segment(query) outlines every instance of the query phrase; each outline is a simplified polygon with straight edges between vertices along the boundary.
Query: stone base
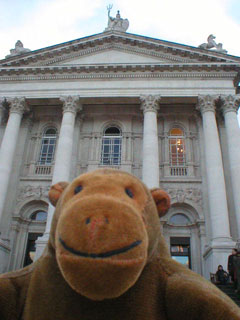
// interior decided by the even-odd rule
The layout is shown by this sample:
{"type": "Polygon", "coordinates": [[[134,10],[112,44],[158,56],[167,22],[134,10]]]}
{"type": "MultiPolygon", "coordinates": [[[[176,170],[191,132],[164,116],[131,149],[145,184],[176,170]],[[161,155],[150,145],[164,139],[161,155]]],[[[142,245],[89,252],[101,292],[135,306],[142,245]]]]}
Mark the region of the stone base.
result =
{"type": "Polygon", "coordinates": [[[34,257],[34,261],[35,261],[42,255],[45,248],[47,244],[49,237],[49,233],[44,233],[44,235],[43,236],[38,238],[36,241],[36,252],[34,257]]]}
{"type": "Polygon", "coordinates": [[[226,270],[227,272],[227,267],[228,257],[231,253],[233,248],[235,247],[236,243],[234,242],[230,239],[226,240],[227,239],[220,239],[218,240],[213,240],[211,243],[206,249],[203,255],[205,267],[204,270],[204,277],[208,279],[210,279],[210,273],[216,273],[218,265],[222,265],[225,271],[226,270]]]}
{"type": "Polygon", "coordinates": [[[8,271],[8,265],[10,254],[11,249],[10,248],[8,242],[4,241],[5,240],[0,239],[0,274],[8,271]]]}

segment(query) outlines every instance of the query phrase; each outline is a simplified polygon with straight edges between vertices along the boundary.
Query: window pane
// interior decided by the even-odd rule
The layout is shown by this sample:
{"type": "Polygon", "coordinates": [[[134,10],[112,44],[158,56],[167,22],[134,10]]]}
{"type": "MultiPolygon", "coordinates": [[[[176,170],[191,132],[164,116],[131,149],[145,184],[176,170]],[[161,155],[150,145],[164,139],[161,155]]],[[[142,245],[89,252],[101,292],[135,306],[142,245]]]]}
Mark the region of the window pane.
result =
{"type": "Polygon", "coordinates": [[[56,130],[57,129],[51,128],[47,130],[46,131],[43,136],[42,141],[39,159],[38,163],[42,165],[50,165],[52,162],[54,158],[54,154],[56,142],[56,130]]]}
{"type": "Polygon", "coordinates": [[[174,256],[173,254],[172,258],[176,261],[186,266],[187,267],[189,267],[189,257],[187,256],[174,256]]]}
{"type": "Polygon", "coordinates": [[[171,128],[170,135],[175,135],[182,136],[183,134],[183,133],[182,129],[178,128],[173,128],[172,130],[171,128]]]}
{"type": "Polygon", "coordinates": [[[122,137],[118,137],[118,138],[112,136],[115,135],[119,135],[121,131],[117,128],[113,130],[116,127],[112,127],[105,130],[105,136],[103,136],[102,141],[102,142],[101,163],[105,165],[119,165],[121,161],[121,151],[122,137]],[[109,134],[108,138],[106,135],[108,135],[109,134]]]}
{"type": "Polygon", "coordinates": [[[170,223],[174,224],[175,225],[186,225],[190,223],[190,221],[188,217],[183,214],[177,214],[173,215],[170,219],[170,223]]]}
{"type": "Polygon", "coordinates": [[[45,131],[45,135],[56,135],[56,129],[50,128],[52,129],[48,129],[45,131]]]}
{"type": "Polygon", "coordinates": [[[104,134],[107,135],[119,135],[121,134],[120,130],[116,127],[110,127],[106,129],[104,134]]]}
{"type": "Polygon", "coordinates": [[[170,165],[173,166],[177,167],[178,166],[184,166],[185,164],[185,150],[184,143],[183,132],[181,129],[177,128],[173,128],[170,132],[169,141],[169,151],[170,165]],[[173,136],[176,136],[176,138],[171,137],[173,136]]]}
{"type": "Polygon", "coordinates": [[[31,216],[31,220],[41,221],[45,221],[47,218],[47,212],[41,211],[40,211],[33,213],[31,216]]]}

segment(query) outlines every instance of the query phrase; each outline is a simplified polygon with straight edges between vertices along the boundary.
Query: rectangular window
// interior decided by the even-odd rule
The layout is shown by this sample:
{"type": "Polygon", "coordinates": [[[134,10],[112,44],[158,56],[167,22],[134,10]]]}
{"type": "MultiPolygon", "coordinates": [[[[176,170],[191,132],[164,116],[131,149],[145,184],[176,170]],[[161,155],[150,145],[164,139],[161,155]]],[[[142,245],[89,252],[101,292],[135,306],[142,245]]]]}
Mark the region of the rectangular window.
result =
{"type": "Polygon", "coordinates": [[[42,143],[40,153],[38,164],[41,165],[51,165],[52,161],[53,161],[55,148],[56,142],[56,136],[52,137],[49,137],[42,139],[42,143]]]}
{"type": "Polygon", "coordinates": [[[185,166],[185,146],[184,139],[180,138],[172,138],[170,139],[169,140],[169,146],[170,164],[172,166],[185,166]]]}
{"type": "Polygon", "coordinates": [[[101,164],[104,165],[120,165],[121,163],[121,155],[122,143],[122,139],[119,137],[103,137],[102,141],[101,160],[101,164]]]}

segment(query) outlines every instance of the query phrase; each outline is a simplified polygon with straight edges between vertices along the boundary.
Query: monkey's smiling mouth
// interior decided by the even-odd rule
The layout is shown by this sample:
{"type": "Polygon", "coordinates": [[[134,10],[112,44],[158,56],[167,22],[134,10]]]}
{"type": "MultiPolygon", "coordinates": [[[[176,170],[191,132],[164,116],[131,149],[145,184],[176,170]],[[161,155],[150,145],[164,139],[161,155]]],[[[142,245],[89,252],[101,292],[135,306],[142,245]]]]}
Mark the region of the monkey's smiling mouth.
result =
{"type": "Polygon", "coordinates": [[[96,254],[94,253],[88,253],[79,251],[74,249],[70,247],[60,238],[59,237],[59,241],[64,248],[68,251],[76,255],[87,258],[108,258],[112,256],[127,252],[128,251],[141,244],[143,242],[140,240],[138,240],[134,242],[129,245],[122,248],[117,249],[105,252],[96,254]]]}

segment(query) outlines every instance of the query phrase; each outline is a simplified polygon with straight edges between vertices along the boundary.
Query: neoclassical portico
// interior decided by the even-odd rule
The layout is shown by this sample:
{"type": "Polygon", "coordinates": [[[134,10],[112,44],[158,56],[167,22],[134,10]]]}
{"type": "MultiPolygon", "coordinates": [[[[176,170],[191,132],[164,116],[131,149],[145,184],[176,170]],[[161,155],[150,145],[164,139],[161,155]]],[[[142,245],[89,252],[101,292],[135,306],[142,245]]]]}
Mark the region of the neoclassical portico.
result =
{"type": "Polygon", "coordinates": [[[238,100],[236,95],[240,71],[240,58],[229,55],[224,51],[208,50],[203,46],[197,48],[134,34],[126,33],[127,20],[117,15],[116,19],[109,16],[109,25],[104,32],[33,51],[19,50],[0,61],[0,101],[4,102],[4,108],[0,110],[0,119],[3,115],[0,127],[0,139],[2,143],[0,162],[0,272],[23,266],[30,241],[44,234],[38,241],[38,255],[47,242],[54,208],[50,206],[47,213],[47,191],[51,185],[61,180],[69,180],[75,175],[106,166],[124,170],[142,179],[149,188],[162,187],[172,195],[174,213],[185,221],[190,221],[194,225],[181,225],[181,230],[172,224],[171,211],[164,217],[170,231],[163,230],[171,249],[171,237],[175,238],[172,245],[182,237],[187,237],[193,259],[193,267],[200,264],[196,270],[209,277],[209,272],[214,272],[217,264],[223,264],[240,234],[239,165],[240,161],[239,130],[236,115],[238,100]],[[216,123],[215,111],[225,121],[216,123]],[[195,239],[188,231],[196,226],[195,239]],[[34,220],[38,215],[45,218],[41,222],[34,220]],[[202,117],[196,114],[196,101],[202,117]],[[29,120],[26,113],[30,106],[29,120]],[[10,117],[6,123],[7,110],[10,117]],[[199,224],[203,230],[197,230],[199,224]],[[81,117],[81,124],[76,119],[81,117]],[[11,187],[11,197],[8,191],[11,187]]]}

